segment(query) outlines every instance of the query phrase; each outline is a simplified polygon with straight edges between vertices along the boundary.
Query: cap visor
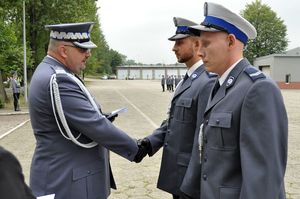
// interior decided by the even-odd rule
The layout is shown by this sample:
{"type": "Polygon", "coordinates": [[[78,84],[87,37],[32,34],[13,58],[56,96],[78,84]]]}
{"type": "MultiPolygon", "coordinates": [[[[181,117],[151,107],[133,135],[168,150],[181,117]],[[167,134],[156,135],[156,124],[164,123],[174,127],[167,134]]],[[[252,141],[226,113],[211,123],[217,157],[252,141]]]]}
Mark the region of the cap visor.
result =
{"type": "Polygon", "coordinates": [[[185,38],[190,36],[191,35],[183,34],[178,34],[174,35],[172,37],[168,38],[168,40],[173,41],[185,38]]]}
{"type": "Polygon", "coordinates": [[[220,31],[220,30],[213,28],[208,27],[201,25],[196,25],[194,26],[190,26],[189,29],[193,29],[207,32],[216,32],[220,31]]]}
{"type": "Polygon", "coordinates": [[[87,41],[89,42],[83,42],[81,43],[77,42],[73,42],[73,44],[81,48],[91,49],[92,48],[96,48],[97,46],[91,41],[87,41]]]}

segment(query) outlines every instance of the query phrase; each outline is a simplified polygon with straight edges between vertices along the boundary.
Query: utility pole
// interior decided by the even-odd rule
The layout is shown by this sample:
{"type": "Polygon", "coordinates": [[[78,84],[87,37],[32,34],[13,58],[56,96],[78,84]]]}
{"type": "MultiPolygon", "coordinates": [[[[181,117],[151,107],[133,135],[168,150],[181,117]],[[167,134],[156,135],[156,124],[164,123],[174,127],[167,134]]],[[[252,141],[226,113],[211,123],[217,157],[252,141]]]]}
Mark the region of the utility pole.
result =
{"type": "Polygon", "coordinates": [[[25,0],[23,0],[23,41],[24,57],[24,66],[23,64],[24,75],[23,80],[24,78],[24,92],[25,102],[27,103],[27,75],[27,71],[26,54],[26,26],[25,9],[25,0]]]}

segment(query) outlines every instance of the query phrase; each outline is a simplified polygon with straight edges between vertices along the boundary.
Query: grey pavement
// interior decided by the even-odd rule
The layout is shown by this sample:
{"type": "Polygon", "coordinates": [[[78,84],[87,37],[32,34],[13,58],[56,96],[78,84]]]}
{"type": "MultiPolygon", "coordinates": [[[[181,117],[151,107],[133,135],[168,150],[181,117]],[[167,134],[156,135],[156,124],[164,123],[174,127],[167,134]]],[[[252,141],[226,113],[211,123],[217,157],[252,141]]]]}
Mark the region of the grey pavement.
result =
{"type": "MultiPolygon", "coordinates": [[[[135,138],[141,138],[151,133],[161,122],[166,116],[167,108],[173,93],[165,92],[161,92],[160,81],[134,80],[89,80],[87,84],[90,90],[102,106],[102,108],[106,113],[121,107],[128,107],[128,112],[119,115],[114,123],[115,125],[124,130],[131,136],[135,138]]],[[[133,163],[111,152],[111,163],[118,190],[113,190],[109,199],[172,199],[171,195],[164,192],[156,188],[156,184],[159,171],[162,149],[151,158],[147,157],[139,164],[133,163]]],[[[29,118],[26,108],[23,108],[23,113],[14,114],[11,110],[0,110],[0,135],[9,131],[21,123],[25,122],[22,126],[13,131],[0,140],[0,145],[13,152],[21,162],[27,183],[28,181],[30,164],[35,145],[35,141],[30,122],[26,122],[29,118]]],[[[289,121],[289,138],[288,163],[285,180],[287,195],[287,199],[300,199],[300,146],[298,143],[300,139],[300,90],[282,90],[288,113],[289,121]]]]}

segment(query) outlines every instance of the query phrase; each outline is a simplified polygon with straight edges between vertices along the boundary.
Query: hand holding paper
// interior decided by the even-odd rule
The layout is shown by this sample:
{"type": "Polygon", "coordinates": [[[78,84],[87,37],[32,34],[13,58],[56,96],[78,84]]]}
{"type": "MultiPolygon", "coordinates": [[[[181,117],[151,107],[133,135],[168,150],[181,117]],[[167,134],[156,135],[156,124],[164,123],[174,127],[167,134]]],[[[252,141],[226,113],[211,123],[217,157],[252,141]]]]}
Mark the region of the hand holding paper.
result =
{"type": "Polygon", "coordinates": [[[118,109],[111,112],[107,117],[109,119],[119,114],[119,113],[123,113],[128,111],[129,110],[125,107],[118,109]]]}

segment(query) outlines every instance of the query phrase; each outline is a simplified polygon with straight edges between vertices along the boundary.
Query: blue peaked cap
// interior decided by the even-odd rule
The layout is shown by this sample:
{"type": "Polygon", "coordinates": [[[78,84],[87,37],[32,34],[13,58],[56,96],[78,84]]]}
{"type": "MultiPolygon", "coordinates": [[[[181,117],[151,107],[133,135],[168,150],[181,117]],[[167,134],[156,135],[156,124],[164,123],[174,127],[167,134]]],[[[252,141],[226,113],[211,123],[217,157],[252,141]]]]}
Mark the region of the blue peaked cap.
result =
{"type": "Polygon", "coordinates": [[[210,32],[223,31],[227,32],[227,33],[235,35],[236,38],[246,45],[249,39],[255,39],[257,35],[257,33],[255,27],[245,19],[239,15],[222,6],[222,5],[210,2],[205,2],[204,7],[204,14],[205,18],[201,25],[193,26],[189,27],[192,29],[197,29],[197,30],[210,32]]]}
{"type": "Polygon", "coordinates": [[[191,36],[199,36],[200,32],[201,31],[195,30],[197,31],[189,29],[189,26],[193,26],[198,24],[196,23],[191,21],[183,18],[178,17],[174,17],[173,20],[174,24],[176,28],[176,33],[172,37],[168,38],[168,40],[173,41],[185,38],[191,36]]]}

